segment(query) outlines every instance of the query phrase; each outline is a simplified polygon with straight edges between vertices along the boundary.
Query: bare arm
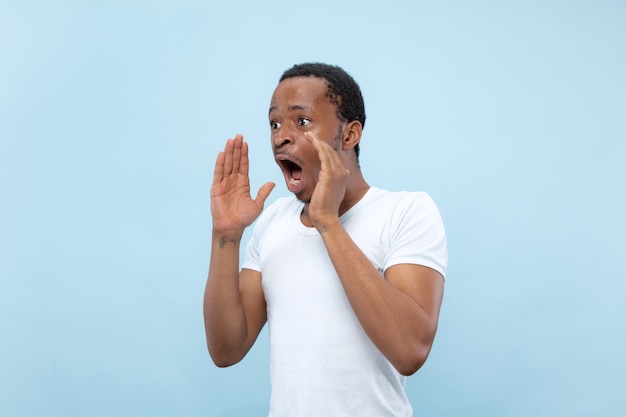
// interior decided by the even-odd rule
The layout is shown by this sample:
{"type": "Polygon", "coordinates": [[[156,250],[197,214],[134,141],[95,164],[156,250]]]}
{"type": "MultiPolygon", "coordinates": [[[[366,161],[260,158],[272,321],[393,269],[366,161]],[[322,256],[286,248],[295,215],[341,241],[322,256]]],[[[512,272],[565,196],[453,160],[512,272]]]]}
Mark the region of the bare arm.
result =
{"type": "Polygon", "coordinates": [[[251,199],[248,174],[248,150],[242,136],[238,135],[233,139],[228,139],[224,151],[217,156],[211,193],[211,208],[213,223],[211,258],[203,305],[206,336],[209,353],[217,366],[228,366],[240,361],[249,350],[256,339],[266,320],[266,309],[262,290],[260,273],[245,269],[239,272],[239,253],[241,240],[244,230],[260,215],[265,200],[274,187],[274,183],[267,183],[262,186],[256,199],[251,199]]]}
{"type": "Polygon", "coordinates": [[[427,359],[435,336],[443,293],[444,278],[437,272],[424,266],[409,264],[394,265],[386,271],[384,279],[362,252],[354,243],[338,221],[337,224],[325,226],[321,234],[332,262],[338,274],[351,305],[367,335],[401,374],[410,375],[417,371],[427,359]]]}
{"type": "Polygon", "coordinates": [[[308,208],[308,216],[311,222],[321,234],[330,258],[337,272],[350,303],[367,335],[401,374],[409,375],[417,371],[424,363],[430,351],[435,336],[443,293],[444,279],[438,272],[424,266],[409,264],[396,265],[388,269],[383,278],[363,253],[352,240],[339,221],[339,207],[344,196],[349,174],[337,153],[329,146],[312,135],[308,137],[318,151],[321,163],[319,180],[308,208]]]}

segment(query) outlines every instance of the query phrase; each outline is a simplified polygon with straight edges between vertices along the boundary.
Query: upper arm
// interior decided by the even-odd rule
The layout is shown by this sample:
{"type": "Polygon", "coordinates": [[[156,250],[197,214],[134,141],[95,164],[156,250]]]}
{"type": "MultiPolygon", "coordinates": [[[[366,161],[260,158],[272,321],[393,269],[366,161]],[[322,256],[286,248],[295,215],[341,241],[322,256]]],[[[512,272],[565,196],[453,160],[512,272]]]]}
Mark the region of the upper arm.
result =
{"type": "Polygon", "coordinates": [[[412,299],[424,313],[425,322],[418,324],[429,329],[429,334],[433,339],[437,327],[440,309],[443,297],[444,287],[444,278],[440,273],[435,270],[425,266],[414,264],[398,264],[390,267],[386,270],[384,275],[387,282],[395,288],[412,299]]]}
{"type": "Polygon", "coordinates": [[[267,319],[266,303],[262,287],[261,272],[244,268],[240,270],[239,281],[239,288],[246,317],[247,331],[245,351],[247,352],[252,346],[263,327],[267,319]]]}

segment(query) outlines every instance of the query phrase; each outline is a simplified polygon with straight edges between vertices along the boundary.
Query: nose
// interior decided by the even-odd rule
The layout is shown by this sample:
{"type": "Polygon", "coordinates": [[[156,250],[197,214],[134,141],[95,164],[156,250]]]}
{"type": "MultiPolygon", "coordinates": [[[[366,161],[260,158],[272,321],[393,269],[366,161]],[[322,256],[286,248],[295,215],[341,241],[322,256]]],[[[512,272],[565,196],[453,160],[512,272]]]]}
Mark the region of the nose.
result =
{"type": "Polygon", "coordinates": [[[293,132],[284,126],[277,130],[272,133],[272,139],[273,143],[276,148],[280,148],[286,145],[293,143],[293,132]]]}

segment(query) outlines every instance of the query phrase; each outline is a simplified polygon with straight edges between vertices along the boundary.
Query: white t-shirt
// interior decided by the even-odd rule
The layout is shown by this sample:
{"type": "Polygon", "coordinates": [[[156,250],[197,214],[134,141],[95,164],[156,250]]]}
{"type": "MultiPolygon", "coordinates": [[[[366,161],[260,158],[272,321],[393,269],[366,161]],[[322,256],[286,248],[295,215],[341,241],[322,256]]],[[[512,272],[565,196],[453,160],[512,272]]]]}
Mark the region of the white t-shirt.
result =
{"type": "MultiPolygon", "coordinates": [[[[265,210],[259,218],[246,248],[246,257],[242,267],[261,272],[263,289],[267,305],[271,355],[270,364],[271,386],[270,417],[407,417],[413,414],[404,389],[405,379],[380,352],[365,333],[351,307],[317,229],[303,226],[300,217],[304,204],[294,197],[281,198],[265,210]]],[[[391,192],[371,187],[365,196],[339,219],[347,232],[381,274],[392,265],[403,263],[425,265],[445,275],[447,264],[447,249],[444,227],[437,207],[425,192],[391,192]]]]}

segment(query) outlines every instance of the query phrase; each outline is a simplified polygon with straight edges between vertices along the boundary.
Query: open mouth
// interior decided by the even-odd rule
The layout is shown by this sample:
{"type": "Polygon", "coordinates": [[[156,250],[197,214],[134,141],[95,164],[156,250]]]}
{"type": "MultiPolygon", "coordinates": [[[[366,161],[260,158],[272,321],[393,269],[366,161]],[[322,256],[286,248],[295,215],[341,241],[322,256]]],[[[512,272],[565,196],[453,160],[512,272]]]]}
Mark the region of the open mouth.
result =
{"type": "Polygon", "coordinates": [[[292,161],[287,159],[281,159],[277,161],[283,172],[288,189],[292,192],[297,192],[302,179],[302,169],[299,165],[292,161]]]}

